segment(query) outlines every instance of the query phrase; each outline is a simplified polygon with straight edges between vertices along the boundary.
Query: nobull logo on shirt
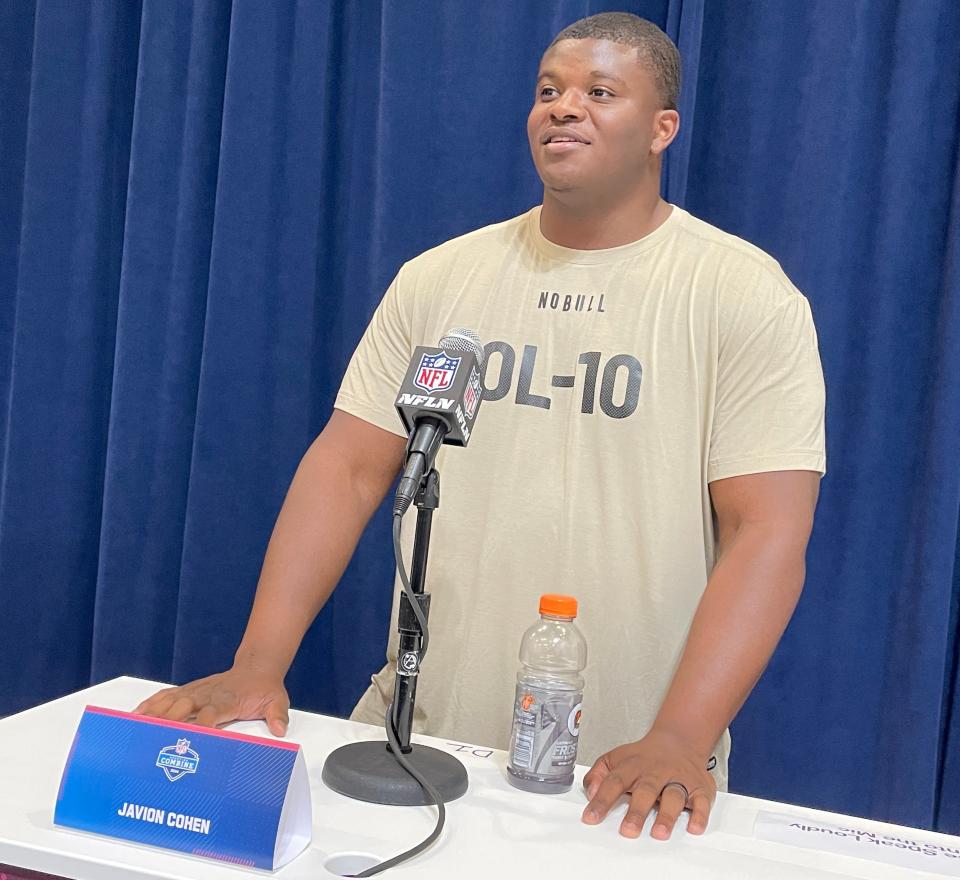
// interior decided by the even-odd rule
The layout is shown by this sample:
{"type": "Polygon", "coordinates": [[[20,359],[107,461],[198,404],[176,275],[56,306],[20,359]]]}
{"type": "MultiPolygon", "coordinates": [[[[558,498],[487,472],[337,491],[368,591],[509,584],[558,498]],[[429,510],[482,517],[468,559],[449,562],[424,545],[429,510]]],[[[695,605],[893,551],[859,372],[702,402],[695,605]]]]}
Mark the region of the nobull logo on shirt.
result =
{"type": "Polygon", "coordinates": [[[604,302],[604,294],[595,294],[573,293],[566,294],[555,291],[540,290],[538,297],[538,309],[544,309],[563,312],[586,313],[592,312],[605,313],[604,302]]]}
{"type": "Polygon", "coordinates": [[[442,352],[434,355],[428,354],[423,354],[414,379],[415,386],[429,393],[444,391],[450,388],[454,381],[461,357],[452,357],[442,352]]]}

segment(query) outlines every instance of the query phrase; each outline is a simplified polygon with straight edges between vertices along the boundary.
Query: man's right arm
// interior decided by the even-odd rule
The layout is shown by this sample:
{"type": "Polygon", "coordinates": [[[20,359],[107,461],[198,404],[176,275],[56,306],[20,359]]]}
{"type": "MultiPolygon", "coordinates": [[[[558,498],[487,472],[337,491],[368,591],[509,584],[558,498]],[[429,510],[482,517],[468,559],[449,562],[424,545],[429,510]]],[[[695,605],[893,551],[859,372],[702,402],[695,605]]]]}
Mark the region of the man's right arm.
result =
{"type": "Polygon", "coordinates": [[[231,669],[185,685],[161,691],[138,706],[135,712],[177,720],[193,719],[204,726],[215,726],[237,720],[265,718],[272,733],[282,735],[286,732],[289,703],[283,681],[306,631],[342,576],[365,526],[401,469],[405,439],[337,409],[329,422],[305,454],[292,481],[269,543],[247,627],[231,669]]]}

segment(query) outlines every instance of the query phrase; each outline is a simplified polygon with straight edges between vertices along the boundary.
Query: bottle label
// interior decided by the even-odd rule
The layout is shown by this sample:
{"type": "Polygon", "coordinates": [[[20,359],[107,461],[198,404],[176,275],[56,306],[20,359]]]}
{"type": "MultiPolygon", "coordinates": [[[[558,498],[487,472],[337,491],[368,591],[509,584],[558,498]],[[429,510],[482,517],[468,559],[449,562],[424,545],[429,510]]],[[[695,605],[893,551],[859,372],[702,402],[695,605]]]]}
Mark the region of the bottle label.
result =
{"type": "Polygon", "coordinates": [[[514,710],[513,731],[510,747],[510,764],[515,768],[542,776],[569,776],[576,762],[577,749],[582,707],[582,691],[558,691],[518,684],[514,710]]]}

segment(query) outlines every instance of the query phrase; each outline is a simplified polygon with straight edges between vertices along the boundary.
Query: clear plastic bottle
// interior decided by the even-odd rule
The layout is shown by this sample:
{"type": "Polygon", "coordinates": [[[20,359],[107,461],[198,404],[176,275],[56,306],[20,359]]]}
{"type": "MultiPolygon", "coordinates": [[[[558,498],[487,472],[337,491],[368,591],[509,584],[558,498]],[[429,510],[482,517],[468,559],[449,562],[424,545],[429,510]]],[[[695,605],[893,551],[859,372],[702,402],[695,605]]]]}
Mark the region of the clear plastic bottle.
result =
{"type": "Polygon", "coordinates": [[[520,661],[507,769],[509,782],[519,789],[541,793],[558,793],[568,791],[573,783],[581,716],[583,680],[580,674],[586,665],[587,651],[585,639],[573,621],[577,614],[577,599],[569,596],[546,594],[540,598],[540,619],[527,630],[521,643],[519,657],[520,661]]]}

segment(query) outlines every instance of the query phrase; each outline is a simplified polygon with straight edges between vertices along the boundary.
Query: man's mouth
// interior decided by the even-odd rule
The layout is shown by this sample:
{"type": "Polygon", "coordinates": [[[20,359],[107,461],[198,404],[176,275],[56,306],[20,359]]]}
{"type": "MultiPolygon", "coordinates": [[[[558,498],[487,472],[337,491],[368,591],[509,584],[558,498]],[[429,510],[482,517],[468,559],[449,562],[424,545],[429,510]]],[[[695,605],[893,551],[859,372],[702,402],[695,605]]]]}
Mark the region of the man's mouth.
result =
{"type": "Polygon", "coordinates": [[[558,132],[549,132],[540,139],[543,145],[567,143],[589,144],[589,142],[582,138],[576,135],[558,132]]]}

